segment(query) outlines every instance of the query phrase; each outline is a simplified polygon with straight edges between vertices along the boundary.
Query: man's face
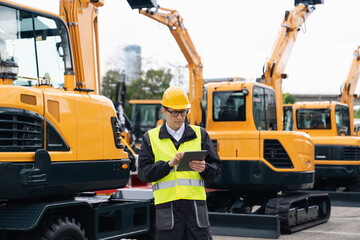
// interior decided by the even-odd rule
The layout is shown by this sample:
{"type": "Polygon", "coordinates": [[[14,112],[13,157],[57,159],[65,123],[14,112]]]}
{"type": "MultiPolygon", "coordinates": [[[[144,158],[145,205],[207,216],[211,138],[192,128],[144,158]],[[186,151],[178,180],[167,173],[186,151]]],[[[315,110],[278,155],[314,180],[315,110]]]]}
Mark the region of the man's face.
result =
{"type": "Polygon", "coordinates": [[[176,110],[171,108],[165,107],[163,107],[162,110],[163,113],[166,118],[167,122],[167,123],[171,129],[175,130],[175,131],[179,129],[185,120],[188,110],[186,109],[178,109],[176,110]]]}

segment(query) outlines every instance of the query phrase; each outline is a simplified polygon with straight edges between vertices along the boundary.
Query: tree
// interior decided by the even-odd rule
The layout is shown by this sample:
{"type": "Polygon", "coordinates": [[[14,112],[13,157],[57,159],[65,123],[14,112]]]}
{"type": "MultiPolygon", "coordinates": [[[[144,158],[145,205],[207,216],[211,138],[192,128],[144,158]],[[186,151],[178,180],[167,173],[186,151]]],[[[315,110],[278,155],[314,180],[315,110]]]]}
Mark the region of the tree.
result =
{"type": "Polygon", "coordinates": [[[151,69],[144,74],[139,78],[131,83],[128,87],[127,99],[161,99],[164,91],[168,88],[171,80],[172,76],[170,69],[161,69],[157,70],[151,69]]]}
{"type": "Polygon", "coordinates": [[[102,82],[102,87],[101,91],[102,95],[103,95],[109,98],[114,102],[115,100],[116,84],[121,81],[120,80],[121,75],[119,71],[114,70],[111,70],[107,71],[105,76],[103,77],[102,82]]]}
{"type": "Polygon", "coordinates": [[[292,104],[296,102],[295,96],[294,98],[290,93],[286,93],[284,94],[283,95],[283,104],[292,104]]]}
{"type": "Polygon", "coordinates": [[[360,109],[356,110],[354,108],[354,118],[360,118],[360,109]]]}
{"type": "MultiPolygon", "coordinates": [[[[142,73],[142,76],[131,83],[127,88],[127,100],[136,99],[161,99],[164,91],[169,87],[170,82],[172,78],[171,69],[161,69],[157,70],[151,69],[146,72],[147,73],[142,73]]],[[[126,116],[131,116],[130,112],[131,110],[129,104],[125,108],[126,116]]]]}

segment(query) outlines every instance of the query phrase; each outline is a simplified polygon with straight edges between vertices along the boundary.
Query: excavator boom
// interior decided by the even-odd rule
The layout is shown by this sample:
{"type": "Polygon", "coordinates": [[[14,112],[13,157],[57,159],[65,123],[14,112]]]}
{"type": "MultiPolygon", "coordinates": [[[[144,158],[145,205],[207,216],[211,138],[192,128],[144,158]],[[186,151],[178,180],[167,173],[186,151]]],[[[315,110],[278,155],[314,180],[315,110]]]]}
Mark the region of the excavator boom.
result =
{"type": "Polygon", "coordinates": [[[191,109],[189,119],[191,124],[199,125],[202,120],[201,108],[200,104],[202,99],[203,77],[203,66],[201,62],[201,59],[195,48],[193,43],[183,23],[183,19],[176,10],[172,10],[164,8],[159,7],[155,12],[148,10],[140,10],[140,13],[157,21],[169,27],[169,29],[176,41],[186,59],[188,63],[189,73],[189,98],[191,105],[191,109]]]}
{"type": "Polygon", "coordinates": [[[76,85],[71,84],[65,87],[69,90],[73,90],[74,87],[80,90],[93,91],[97,94],[101,94],[100,71],[99,46],[98,27],[98,8],[104,5],[104,0],[99,0],[95,1],[91,0],[82,0],[76,1],[60,0],[60,5],[59,14],[67,24],[69,28],[74,62],[74,66],[76,74],[76,85]],[[85,72],[84,66],[86,66],[86,70],[85,72]]]}
{"type": "Polygon", "coordinates": [[[355,99],[359,97],[355,94],[355,90],[359,79],[360,73],[360,46],[355,50],[354,54],[354,58],[347,78],[343,86],[341,96],[340,94],[341,102],[347,104],[349,108],[350,128],[350,135],[353,136],[354,134],[354,125],[353,121],[354,119],[353,108],[355,99]]]}
{"type": "Polygon", "coordinates": [[[262,77],[265,84],[272,87],[275,91],[276,102],[277,126],[278,131],[283,129],[282,117],[283,115],[282,104],[282,79],[287,78],[287,75],[283,73],[292,49],[297,38],[298,33],[307,18],[310,14],[315,8],[313,5],[323,3],[323,1],[295,1],[296,6],[293,10],[285,12],[285,16],[282,24],[281,25],[282,28],[277,38],[276,42],[272,51],[272,55],[266,64],[264,73],[262,77]]]}

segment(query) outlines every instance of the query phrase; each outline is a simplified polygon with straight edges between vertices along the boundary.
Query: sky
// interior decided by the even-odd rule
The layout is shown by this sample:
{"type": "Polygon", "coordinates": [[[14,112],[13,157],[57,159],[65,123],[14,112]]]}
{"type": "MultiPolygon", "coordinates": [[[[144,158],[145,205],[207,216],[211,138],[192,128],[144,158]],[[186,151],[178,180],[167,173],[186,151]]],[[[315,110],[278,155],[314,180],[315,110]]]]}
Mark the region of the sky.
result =
{"type": "MultiPolygon", "coordinates": [[[[204,78],[236,77],[243,77],[253,80],[261,76],[263,67],[269,57],[281,26],[285,11],[294,8],[294,0],[225,0],[219,1],[211,0],[156,0],[161,7],[177,10],[184,20],[184,24],[201,58],[203,65],[204,78]]],[[[299,33],[285,70],[290,78],[283,80],[283,92],[298,94],[339,94],[342,83],[346,80],[353,58],[353,53],[360,44],[360,0],[325,0],[324,5],[317,5],[315,10],[307,19],[305,25],[299,33]]],[[[188,73],[185,68],[187,63],[180,50],[167,27],[151,19],[139,14],[137,10],[132,10],[126,0],[105,0],[105,5],[99,9],[99,16],[100,50],[102,73],[104,75],[107,64],[119,48],[127,44],[136,44],[141,46],[145,67],[162,68],[170,66],[181,66],[186,79],[188,73]]],[[[32,7],[58,13],[58,0],[12,0],[27,6],[30,1],[32,7]]],[[[360,86],[355,92],[360,95],[360,86]]]]}

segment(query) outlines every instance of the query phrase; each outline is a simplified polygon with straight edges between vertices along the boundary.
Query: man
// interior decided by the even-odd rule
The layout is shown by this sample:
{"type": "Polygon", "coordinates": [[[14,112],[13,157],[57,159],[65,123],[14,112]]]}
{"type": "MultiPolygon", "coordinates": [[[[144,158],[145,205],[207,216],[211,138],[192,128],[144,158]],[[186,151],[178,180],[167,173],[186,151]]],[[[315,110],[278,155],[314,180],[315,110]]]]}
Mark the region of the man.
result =
{"type": "Polygon", "coordinates": [[[208,134],[204,129],[198,126],[189,125],[185,120],[191,106],[187,95],[185,91],[178,87],[170,87],[164,93],[162,101],[162,112],[166,118],[166,122],[161,126],[151,130],[144,134],[143,140],[139,154],[139,164],[138,175],[141,180],[145,182],[152,182],[152,186],[155,200],[157,236],[157,240],[208,240],[212,239],[206,203],[206,195],[204,185],[204,181],[210,181],[217,177],[221,171],[221,162],[208,134]],[[190,161],[189,167],[195,171],[177,171],[177,167],[186,151],[196,151],[199,150],[207,150],[205,158],[197,161],[190,161]]]}

